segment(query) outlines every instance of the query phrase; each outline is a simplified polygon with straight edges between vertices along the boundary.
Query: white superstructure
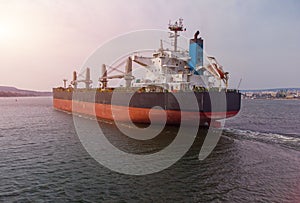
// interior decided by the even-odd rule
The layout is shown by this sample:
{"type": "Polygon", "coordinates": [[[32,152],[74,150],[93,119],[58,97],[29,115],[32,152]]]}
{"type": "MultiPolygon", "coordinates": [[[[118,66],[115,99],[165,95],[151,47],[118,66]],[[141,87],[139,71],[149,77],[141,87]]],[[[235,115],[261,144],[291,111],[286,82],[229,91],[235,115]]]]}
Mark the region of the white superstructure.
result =
{"type": "Polygon", "coordinates": [[[223,81],[227,89],[228,79],[228,73],[223,71],[222,67],[218,63],[214,57],[207,57],[208,64],[204,65],[203,42],[200,36],[198,39],[199,31],[196,32],[194,38],[190,40],[189,50],[178,50],[177,45],[178,38],[181,31],[185,30],[183,27],[182,19],[180,19],[173,24],[169,23],[171,43],[173,46],[173,50],[165,49],[164,50],[162,40],[160,49],[152,54],[152,56],[144,56],[137,54],[128,57],[124,75],[107,76],[107,71],[104,66],[102,76],[99,80],[102,84],[102,88],[106,88],[107,80],[115,78],[125,78],[125,87],[132,87],[147,88],[147,91],[192,91],[196,89],[203,88],[209,89],[213,87],[216,81],[218,81],[218,87],[221,89],[223,81]],[[143,67],[147,70],[143,78],[134,77],[132,74],[132,63],[135,63],[143,67]]]}

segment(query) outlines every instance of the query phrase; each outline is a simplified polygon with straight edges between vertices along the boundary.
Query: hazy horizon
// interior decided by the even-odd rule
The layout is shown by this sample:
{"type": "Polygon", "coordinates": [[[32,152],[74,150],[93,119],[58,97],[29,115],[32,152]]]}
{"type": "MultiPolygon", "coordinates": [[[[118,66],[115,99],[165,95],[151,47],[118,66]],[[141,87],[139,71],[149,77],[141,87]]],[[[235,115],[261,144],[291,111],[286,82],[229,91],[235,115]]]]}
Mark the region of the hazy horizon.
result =
{"type": "Polygon", "coordinates": [[[296,0],[281,1],[277,0],[266,0],[240,1],[236,0],[222,1],[215,0],[191,1],[142,1],[132,0],[125,4],[121,1],[114,0],[110,1],[80,0],[73,2],[44,0],[40,1],[27,0],[23,1],[5,0],[0,2],[0,86],[12,86],[22,89],[45,91],[51,91],[51,87],[62,86],[62,78],[71,79],[73,70],[79,70],[86,59],[98,46],[119,35],[132,31],[144,29],[167,29],[168,22],[182,17],[187,30],[183,35],[191,38],[196,30],[200,30],[201,34],[205,41],[206,52],[217,57],[219,61],[230,74],[230,87],[237,87],[241,77],[242,78],[241,89],[299,88],[300,63],[296,55],[300,50],[300,12],[300,2],[296,0]]]}

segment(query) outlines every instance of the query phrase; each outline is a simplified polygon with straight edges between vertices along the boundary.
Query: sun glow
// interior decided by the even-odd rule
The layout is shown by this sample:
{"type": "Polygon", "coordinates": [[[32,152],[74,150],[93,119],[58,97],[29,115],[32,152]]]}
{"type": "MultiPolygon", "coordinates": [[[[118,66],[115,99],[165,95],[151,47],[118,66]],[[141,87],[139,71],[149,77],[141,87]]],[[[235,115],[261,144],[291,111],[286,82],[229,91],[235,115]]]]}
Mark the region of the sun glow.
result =
{"type": "Polygon", "coordinates": [[[15,38],[16,36],[16,31],[13,26],[8,23],[1,23],[0,21],[0,42],[5,42],[10,41],[10,40],[15,38]]]}
{"type": "Polygon", "coordinates": [[[9,31],[8,28],[6,26],[0,25],[0,38],[3,39],[1,38],[5,38],[9,35],[9,31]]]}

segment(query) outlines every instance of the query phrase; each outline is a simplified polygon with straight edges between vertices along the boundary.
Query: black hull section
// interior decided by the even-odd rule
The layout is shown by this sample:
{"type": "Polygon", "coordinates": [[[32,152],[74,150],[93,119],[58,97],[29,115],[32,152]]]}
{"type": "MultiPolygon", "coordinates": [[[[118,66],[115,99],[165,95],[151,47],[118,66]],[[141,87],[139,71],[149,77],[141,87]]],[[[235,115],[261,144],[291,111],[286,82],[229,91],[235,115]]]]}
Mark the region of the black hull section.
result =
{"type": "Polygon", "coordinates": [[[175,93],[153,92],[142,92],[140,93],[136,92],[132,97],[132,93],[122,92],[114,92],[114,102],[112,102],[112,92],[102,92],[91,89],[92,90],[78,90],[74,92],[60,89],[53,88],[53,99],[72,100],[81,101],[102,104],[109,104],[119,106],[128,106],[128,100],[129,102],[129,107],[140,108],[145,108],[147,109],[152,108],[155,106],[160,106],[162,109],[167,110],[184,111],[189,112],[194,111],[195,108],[190,104],[189,98],[191,98],[191,94],[195,94],[197,99],[198,107],[200,112],[237,112],[240,110],[241,102],[241,93],[235,91],[229,92],[179,92],[175,93]],[[181,102],[183,102],[183,108],[180,108],[176,97],[179,97],[181,102]]]}

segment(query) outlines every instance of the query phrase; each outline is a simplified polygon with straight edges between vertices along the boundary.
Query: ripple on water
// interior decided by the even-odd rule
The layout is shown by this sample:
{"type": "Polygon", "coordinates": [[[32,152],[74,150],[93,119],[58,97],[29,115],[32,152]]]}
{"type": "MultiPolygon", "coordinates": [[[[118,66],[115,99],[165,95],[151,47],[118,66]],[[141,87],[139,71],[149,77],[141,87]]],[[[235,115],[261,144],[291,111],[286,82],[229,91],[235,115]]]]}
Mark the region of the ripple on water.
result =
{"type": "MultiPolygon", "coordinates": [[[[247,126],[244,121],[251,118],[249,112],[244,116],[242,111],[240,117],[245,117],[245,120],[237,121],[231,121],[232,126],[225,130],[217,146],[207,159],[199,162],[198,155],[205,132],[201,131],[191,150],[178,162],[169,168],[161,172],[145,176],[127,176],[113,172],[97,163],[89,156],[80,143],[75,131],[71,115],[52,110],[51,98],[20,98],[17,103],[11,103],[0,99],[0,106],[6,108],[0,108],[0,113],[6,117],[0,117],[0,202],[46,202],[70,202],[135,201],[172,202],[176,201],[187,202],[294,202],[300,198],[298,193],[300,188],[300,169],[299,151],[293,146],[299,146],[297,133],[292,135],[281,133],[254,129],[251,123],[247,126]],[[238,125],[243,125],[246,129],[238,130],[238,125]]],[[[128,141],[124,142],[124,137],[118,136],[112,123],[102,123],[101,126],[110,137],[112,142],[122,145],[125,149],[138,145],[128,141]]],[[[154,151],[168,142],[163,139],[163,144],[147,143],[148,149],[147,153],[154,151]]],[[[244,107],[249,111],[255,109],[260,105],[269,106],[258,103],[243,103],[244,107]]],[[[169,136],[177,132],[171,128],[165,133],[169,136]]],[[[256,111],[256,118],[260,118],[259,111],[256,111]]],[[[268,119],[265,115],[260,119],[268,119]]],[[[277,105],[272,102],[268,105],[277,105]]],[[[275,119],[271,123],[275,122],[279,119],[275,119]]],[[[272,127],[264,125],[268,129],[272,127]]],[[[143,150],[142,146],[137,150],[143,150]]],[[[297,128],[292,131],[298,132],[297,128]]]]}

